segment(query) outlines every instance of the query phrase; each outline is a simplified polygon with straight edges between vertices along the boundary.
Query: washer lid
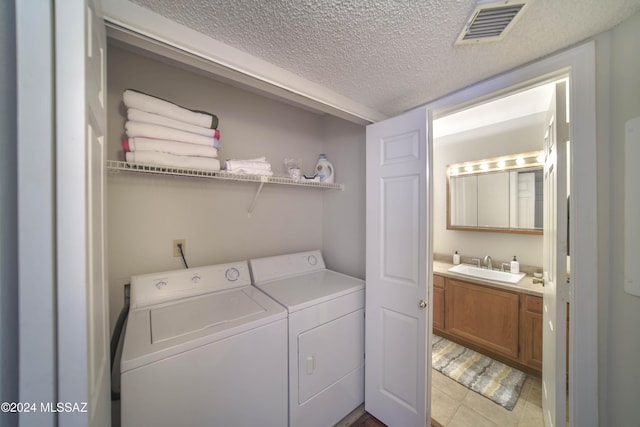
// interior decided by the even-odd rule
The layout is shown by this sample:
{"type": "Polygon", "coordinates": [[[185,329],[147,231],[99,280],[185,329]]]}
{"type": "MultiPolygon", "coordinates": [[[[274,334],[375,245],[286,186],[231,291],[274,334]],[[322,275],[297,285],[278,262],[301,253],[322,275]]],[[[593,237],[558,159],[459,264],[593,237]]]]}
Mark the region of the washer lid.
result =
{"type": "Polygon", "coordinates": [[[228,323],[257,314],[262,313],[266,310],[242,291],[232,291],[230,292],[220,292],[202,296],[179,304],[173,304],[150,309],[151,342],[156,343],[183,335],[188,334],[221,324],[228,323]]]}
{"type": "Polygon", "coordinates": [[[285,309],[255,287],[247,286],[241,288],[207,294],[151,307],[131,310],[127,323],[121,359],[121,373],[182,352],[194,349],[213,342],[263,326],[281,319],[285,319],[287,314],[285,309]]]}
{"type": "Polygon", "coordinates": [[[286,307],[290,313],[364,289],[364,281],[360,279],[329,270],[323,270],[315,272],[262,283],[257,283],[256,286],[267,294],[286,307]]]}

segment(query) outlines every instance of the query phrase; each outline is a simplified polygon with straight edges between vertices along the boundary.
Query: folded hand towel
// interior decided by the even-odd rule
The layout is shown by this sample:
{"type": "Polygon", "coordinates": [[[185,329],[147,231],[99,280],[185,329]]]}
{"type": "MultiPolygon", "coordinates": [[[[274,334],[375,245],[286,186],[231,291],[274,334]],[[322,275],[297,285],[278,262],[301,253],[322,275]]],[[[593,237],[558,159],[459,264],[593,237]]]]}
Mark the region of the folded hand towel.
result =
{"type": "Polygon", "coordinates": [[[241,168],[237,169],[230,170],[226,170],[227,173],[239,175],[253,175],[268,176],[272,176],[274,175],[272,171],[262,169],[244,168],[241,168]]]}
{"type": "Polygon", "coordinates": [[[204,136],[181,130],[166,127],[154,124],[128,121],[125,124],[126,133],[128,137],[144,137],[156,139],[160,139],[197,144],[203,145],[211,147],[219,148],[219,141],[213,138],[204,136]]]}
{"type": "Polygon", "coordinates": [[[216,158],[218,155],[218,149],[202,145],[165,140],[139,137],[122,139],[122,147],[125,152],[144,151],[153,151],[185,156],[194,156],[216,158]]]}
{"type": "Polygon", "coordinates": [[[226,160],[226,169],[230,171],[237,169],[246,168],[260,170],[271,171],[271,166],[268,162],[255,159],[248,160],[226,160]]]}
{"type": "Polygon", "coordinates": [[[187,109],[171,102],[142,93],[131,89],[126,89],[123,95],[123,102],[127,108],[134,108],[148,112],[162,115],[166,117],[199,126],[209,128],[216,129],[218,125],[218,117],[212,114],[200,111],[187,109]]]}
{"type": "Polygon", "coordinates": [[[220,170],[220,163],[218,159],[202,157],[182,156],[165,153],[150,151],[139,151],[135,152],[126,152],[126,161],[129,163],[138,163],[150,165],[174,167],[212,171],[216,172],[220,170]]]}
{"type": "Polygon", "coordinates": [[[170,128],[182,130],[201,135],[214,138],[219,138],[220,131],[217,129],[206,128],[181,121],[172,119],[161,115],[147,112],[133,108],[129,108],[127,111],[127,117],[129,121],[156,124],[170,128]]]}

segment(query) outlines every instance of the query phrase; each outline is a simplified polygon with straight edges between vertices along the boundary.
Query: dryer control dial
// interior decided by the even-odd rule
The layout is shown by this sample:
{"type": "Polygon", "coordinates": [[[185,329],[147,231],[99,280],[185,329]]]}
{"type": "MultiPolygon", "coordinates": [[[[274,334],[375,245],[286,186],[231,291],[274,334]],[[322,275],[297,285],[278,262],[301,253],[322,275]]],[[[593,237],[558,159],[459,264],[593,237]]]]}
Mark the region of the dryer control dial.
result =
{"type": "Polygon", "coordinates": [[[318,261],[316,256],[314,255],[309,255],[307,259],[308,263],[313,266],[317,265],[318,261]]]}
{"type": "Polygon", "coordinates": [[[235,281],[239,278],[240,274],[239,270],[237,268],[233,267],[228,269],[227,269],[225,273],[225,276],[228,281],[235,281]]]}

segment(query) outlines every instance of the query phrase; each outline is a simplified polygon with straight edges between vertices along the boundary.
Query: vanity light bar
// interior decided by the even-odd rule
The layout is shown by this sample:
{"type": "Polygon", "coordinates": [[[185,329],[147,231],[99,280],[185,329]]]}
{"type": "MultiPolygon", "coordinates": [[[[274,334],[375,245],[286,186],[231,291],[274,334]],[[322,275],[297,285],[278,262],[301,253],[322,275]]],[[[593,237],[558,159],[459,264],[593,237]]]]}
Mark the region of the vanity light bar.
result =
{"type": "Polygon", "coordinates": [[[543,166],[544,160],[544,156],[542,151],[536,151],[508,156],[504,156],[490,159],[486,159],[460,163],[447,166],[447,172],[449,176],[465,175],[475,173],[495,172],[496,171],[513,169],[518,168],[526,168],[543,166]]]}

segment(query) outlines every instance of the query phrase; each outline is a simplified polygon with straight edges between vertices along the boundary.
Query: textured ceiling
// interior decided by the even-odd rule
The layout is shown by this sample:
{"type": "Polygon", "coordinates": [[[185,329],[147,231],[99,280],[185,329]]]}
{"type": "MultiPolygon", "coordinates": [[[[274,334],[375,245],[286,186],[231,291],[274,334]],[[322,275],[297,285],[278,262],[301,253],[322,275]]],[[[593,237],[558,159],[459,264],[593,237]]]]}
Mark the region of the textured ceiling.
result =
{"type": "Polygon", "coordinates": [[[131,0],[139,5],[224,43],[330,89],[389,116],[428,102],[467,86],[570,46],[609,29],[640,10],[640,0],[531,0],[522,17],[502,41],[461,46],[452,45],[477,4],[475,0],[182,0],[131,0]]]}

